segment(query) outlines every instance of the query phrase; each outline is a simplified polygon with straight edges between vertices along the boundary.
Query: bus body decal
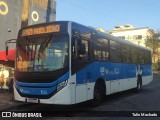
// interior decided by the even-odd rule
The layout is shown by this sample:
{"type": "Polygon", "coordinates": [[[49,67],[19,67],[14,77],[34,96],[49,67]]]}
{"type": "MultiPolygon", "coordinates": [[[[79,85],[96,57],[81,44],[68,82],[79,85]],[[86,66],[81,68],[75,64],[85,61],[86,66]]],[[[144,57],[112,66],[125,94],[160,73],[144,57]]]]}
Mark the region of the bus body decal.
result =
{"type": "MultiPolygon", "coordinates": [[[[137,70],[135,69],[138,65],[129,64],[113,63],[100,63],[100,66],[98,62],[94,62],[79,71],[77,74],[77,79],[76,77],[77,83],[78,84],[84,84],[86,81],[92,83],[90,82],[95,82],[97,79],[102,78],[108,81],[111,80],[119,80],[129,78],[137,78],[137,70]],[[102,67],[103,65],[103,71],[102,69],[101,65],[102,67]],[[93,71],[90,71],[91,70],[93,71]],[[91,75],[88,75],[89,74],[91,75]]],[[[141,65],[142,76],[147,76],[152,75],[151,66],[152,65],[141,65]]]]}

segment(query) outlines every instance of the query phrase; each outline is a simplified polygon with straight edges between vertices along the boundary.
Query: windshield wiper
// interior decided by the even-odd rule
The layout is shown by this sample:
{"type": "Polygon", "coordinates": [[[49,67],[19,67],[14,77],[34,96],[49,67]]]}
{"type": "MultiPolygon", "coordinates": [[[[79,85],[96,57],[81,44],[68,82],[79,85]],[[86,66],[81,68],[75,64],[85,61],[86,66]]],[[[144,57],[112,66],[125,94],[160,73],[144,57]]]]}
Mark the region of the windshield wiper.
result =
{"type": "Polygon", "coordinates": [[[45,40],[42,42],[38,51],[38,63],[40,58],[40,53],[44,53],[43,52],[46,48],[50,42],[53,36],[53,35],[48,38],[50,39],[45,40]]]}
{"type": "Polygon", "coordinates": [[[52,38],[52,36],[50,36],[49,39],[45,40],[42,42],[38,51],[39,52],[43,52],[46,48],[50,42],[52,38]]]}

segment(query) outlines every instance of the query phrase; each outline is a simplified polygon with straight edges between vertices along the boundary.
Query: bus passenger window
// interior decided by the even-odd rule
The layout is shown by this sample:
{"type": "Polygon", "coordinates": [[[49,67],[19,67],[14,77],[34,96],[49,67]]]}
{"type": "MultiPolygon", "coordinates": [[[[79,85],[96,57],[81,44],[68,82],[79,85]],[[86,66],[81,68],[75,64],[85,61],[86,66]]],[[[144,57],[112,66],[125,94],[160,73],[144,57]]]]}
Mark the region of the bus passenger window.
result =
{"type": "Polygon", "coordinates": [[[131,50],[131,57],[132,63],[137,63],[138,61],[137,48],[138,47],[132,47],[131,50]]]}
{"type": "Polygon", "coordinates": [[[138,49],[139,62],[140,64],[144,64],[144,56],[145,58],[144,53],[142,49],[138,49]]]}
{"type": "Polygon", "coordinates": [[[104,62],[106,58],[106,54],[105,51],[102,51],[102,59],[104,62]]]}
{"type": "Polygon", "coordinates": [[[149,51],[145,51],[145,64],[151,64],[151,52],[149,51]]]}
{"type": "Polygon", "coordinates": [[[78,59],[81,61],[88,61],[88,41],[84,40],[81,40],[78,45],[78,59]]]}
{"type": "Polygon", "coordinates": [[[108,39],[102,38],[102,48],[101,46],[102,50],[102,59],[103,61],[107,61],[109,58],[108,45],[108,39]]]}
{"type": "Polygon", "coordinates": [[[101,61],[102,56],[101,49],[101,44],[95,44],[94,52],[95,60],[101,61]]]}
{"type": "Polygon", "coordinates": [[[130,47],[127,45],[123,44],[122,46],[121,44],[122,57],[122,62],[126,63],[130,63],[130,47]]]}
{"type": "Polygon", "coordinates": [[[120,44],[117,42],[110,40],[110,60],[114,62],[121,62],[121,53],[120,44]]]}

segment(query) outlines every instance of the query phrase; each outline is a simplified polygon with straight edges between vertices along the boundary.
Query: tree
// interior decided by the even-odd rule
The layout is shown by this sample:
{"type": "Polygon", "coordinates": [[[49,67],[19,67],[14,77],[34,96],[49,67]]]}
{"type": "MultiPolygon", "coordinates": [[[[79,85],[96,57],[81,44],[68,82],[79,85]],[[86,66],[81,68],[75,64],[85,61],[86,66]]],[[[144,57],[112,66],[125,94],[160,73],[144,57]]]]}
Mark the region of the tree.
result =
{"type": "Polygon", "coordinates": [[[153,63],[159,62],[158,61],[159,53],[158,49],[160,46],[160,32],[159,31],[152,36],[147,38],[146,43],[145,41],[146,46],[150,48],[152,52],[152,57],[153,63]]]}

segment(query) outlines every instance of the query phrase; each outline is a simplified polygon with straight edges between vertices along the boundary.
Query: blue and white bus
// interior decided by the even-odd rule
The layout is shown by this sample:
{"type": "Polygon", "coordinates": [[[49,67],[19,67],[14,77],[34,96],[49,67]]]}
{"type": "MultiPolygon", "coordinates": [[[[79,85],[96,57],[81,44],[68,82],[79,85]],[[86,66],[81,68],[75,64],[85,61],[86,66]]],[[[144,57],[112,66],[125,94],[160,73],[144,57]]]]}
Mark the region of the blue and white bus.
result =
{"type": "Polygon", "coordinates": [[[25,102],[49,104],[56,104],[67,105],[74,104],[86,101],[90,101],[93,105],[99,105],[102,101],[105,95],[108,95],[122,91],[134,88],[140,91],[143,85],[145,85],[152,81],[152,75],[151,52],[149,49],[136,45],[128,41],[118,38],[114,37],[110,35],[82,25],[74,22],[66,21],[56,21],[56,22],[40,24],[27,27],[20,30],[19,33],[16,44],[16,56],[14,82],[14,97],[16,101],[21,101],[25,102]]]}

